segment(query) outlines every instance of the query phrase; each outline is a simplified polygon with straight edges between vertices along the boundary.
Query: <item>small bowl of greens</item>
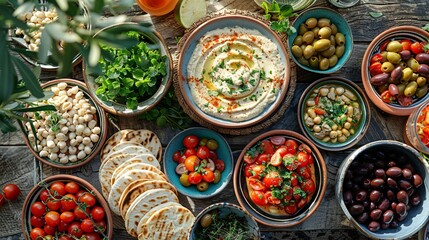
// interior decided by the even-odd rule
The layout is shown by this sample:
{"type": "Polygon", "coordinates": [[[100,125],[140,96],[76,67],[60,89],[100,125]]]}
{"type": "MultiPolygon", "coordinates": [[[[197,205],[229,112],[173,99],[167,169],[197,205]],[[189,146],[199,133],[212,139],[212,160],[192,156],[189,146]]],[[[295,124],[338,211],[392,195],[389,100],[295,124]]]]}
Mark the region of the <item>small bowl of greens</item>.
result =
{"type": "Polygon", "coordinates": [[[94,38],[102,42],[101,51],[101,57],[97,66],[91,66],[90,59],[84,59],[84,79],[88,87],[90,93],[97,103],[106,111],[115,115],[124,116],[134,116],[147,111],[154,107],[163,97],[167,92],[172,80],[172,59],[167,46],[161,35],[150,27],[140,25],[136,23],[127,22],[110,26],[95,34],[94,38]],[[118,47],[126,45],[126,49],[118,47]]]}
{"type": "Polygon", "coordinates": [[[238,206],[230,203],[223,202],[210,205],[198,214],[194,223],[191,227],[188,240],[209,240],[216,239],[230,240],[234,239],[251,240],[257,240],[261,239],[259,227],[255,220],[246,212],[238,206]]]}

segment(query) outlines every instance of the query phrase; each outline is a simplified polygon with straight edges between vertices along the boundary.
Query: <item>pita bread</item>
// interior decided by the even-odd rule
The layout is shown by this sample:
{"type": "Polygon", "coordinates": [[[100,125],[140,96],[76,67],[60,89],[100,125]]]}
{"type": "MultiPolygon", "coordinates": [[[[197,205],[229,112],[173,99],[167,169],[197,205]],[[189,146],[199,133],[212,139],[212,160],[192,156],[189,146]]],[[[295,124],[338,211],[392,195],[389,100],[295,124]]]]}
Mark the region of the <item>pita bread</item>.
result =
{"type": "Polygon", "coordinates": [[[112,185],[108,198],[108,203],[110,207],[110,208],[115,214],[120,215],[119,206],[119,201],[122,194],[126,187],[134,181],[135,181],[139,179],[160,180],[164,180],[163,179],[160,175],[148,170],[131,170],[123,175],[119,178],[116,180],[114,185],[112,185]]]}
{"type": "Polygon", "coordinates": [[[106,158],[108,158],[113,154],[127,147],[132,146],[143,146],[136,143],[119,143],[119,144],[113,147],[109,153],[103,155],[102,159],[100,159],[102,163],[103,162],[104,162],[106,158]]]}
{"type": "Polygon", "coordinates": [[[112,157],[115,156],[127,153],[130,154],[137,154],[135,155],[146,153],[152,153],[151,151],[143,146],[137,145],[129,145],[131,146],[127,146],[114,152],[110,152],[110,153],[106,155],[102,163],[102,164],[107,160],[112,157]]]}
{"type": "Polygon", "coordinates": [[[124,219],[128,209],[138,196],[147,191],[153,189],[167,189],[174,192],[176,195],[178,194],[176,189],[173,185],[166,181],[160,180],[144,180],[140,179],[140,180],[134,182],[127,187],[124,191],[119,201],[119,207],[121,214],[121,215],[124,219]]]}
{"type": "Polygon", "coordinates": [[[137,130],[129,132],[125,135],[125,137],[120,141],[125,142],[132,142],[137,143],[142,145],[151,151],[156,158],[161,162],[162,156],[162,146],[160,141],[157,135],[151,131],[143,129],[141,130],[137,130]]]}
{"type": "Polygon", "coordinates": [[[188,233],[192,225],[195,220],[195,218],[191,211],[186,208],[182,206],[172,206],[167,208],[163,208],[153,213],[147,221],[147,223],[142,225],[141,233],[138,237],[139,240],[157,240],[161,239],[178,240],[188,239],[188,233]]]}
{"type": "Polygon", "coordinates": [[[137,238],[137,227],[142,217],[151,209],[161,204],[169,202],[178,202],[179,200],[175,194],[171,191],[166,189],[152,189],[145,192],[138,197],[133,203],[128,210],[126,215],[124,219],[125,221],[125,226],[129,234],[137,238]]]}
{"type": "Polygon", "coordinates": [[[163,172],[157,168],[155,164],[159,164],[155,158],[151,155],[146,154],[144,155],[140,155],[121,164],[115,169],[112,175],[111,180],[111,185],[113,185],[117,178],[119,178],[121,175],[130,170],[135,169],[147,170],[152,171],[160,175],[167,181],[167,178],[163,172]],[[155,161],[158,163],[153,163],[151,162],[155,161]]]}
{"type": "Polygon", "coordinates": [[[137,234],[140,235],[142,230],[143,225],[146,224],[148,219],[157,211],[161,209],[166,208],[173,206],[182,206],[178,203],[174,202],[166,202],[168,203],[164,203],[157,206],[148,211],[142,218],[139,223],[137,227],[137,234]]]}
{"type": "Polygon", "coordinates": [[[100,152],[100,161],[103,161],[104,157],[104,155],[109,153],[113,147],[120,143],[122,138],[126,136],[126,134],[134,130],[126,129],[128,130],[122,130],[115,133],[106,141],[103,147],[100,152]]]}

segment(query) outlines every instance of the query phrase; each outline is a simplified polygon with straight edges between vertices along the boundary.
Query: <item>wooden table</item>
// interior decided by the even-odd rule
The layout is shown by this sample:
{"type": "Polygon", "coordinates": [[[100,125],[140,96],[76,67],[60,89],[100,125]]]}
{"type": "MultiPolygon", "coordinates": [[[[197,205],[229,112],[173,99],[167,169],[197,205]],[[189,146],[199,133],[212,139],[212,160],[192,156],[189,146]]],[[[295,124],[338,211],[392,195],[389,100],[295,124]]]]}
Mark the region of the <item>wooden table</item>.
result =
{"type": "MultiPolygon", "coordinates": [[[[386,114],[371,104],[371,125],[364,138],[352,149],[340,152],[332,152],[322,151],[328,168],[328,185],[324,199],[315,214],[302,224],[288,229],[275,229],[260,225],[264,239],[366,239],[350,228],[335,198],[335,193],[334,189],[337,169],[346,155],[358,147],[370,142],[383,139],[403,141],[402,130],[407,117],[397,117],[386,114]]],[[[362,0],[354,7],[343,9],[335,8],[324,0],[315,2],[314,6],[325,6],[335,9],[347,19],[351,27],[354,38],[354,47],[352,56],[345,66],[338,72],[332,75],[345,77],[356,82],[361,86],[360,66],[365,50],[372,39],[381,32],[391,27],[399,25],[414,25],[420,27],[424,26],[429,20],[429,2],[425,0],[412,1],[362,0]],[[373,18],[368,12],[379,12],[383,14],[380,18],[373,18]]],[[[42,164],[35,160],[25,145],[20,132],[0,135],[0,187],[9,182],[15,182],[20,186],[23,192],[18,201],[5,204],[0,210],[0,239],[22,239],[20,217],[20,212],[26,193],[39,181],[45,177],[60,173],[67,173],[76,175],[90,181],[93,185],[99,188],[98,175],[99,162],[97,158],[86,166],[70,171],[60,171],[42,164]]],[[[172,53],[176,50],[176,37],[183,36],[184,30],[174,19],[174,13],[161,17],[151,17],[145,14],[136,7],[127,13],[135,21],[149,21],[153,23],[156,30],[160,32],[166,40],[172,53]]],[[[267,129],[287,129],[300,132],[296,117],[298,101],[299,97],[309,83],[324,76],[310,73],[298,68],[297,72],[298,78],[297,87],[290,107],[279,121],[267,129]]],[[[232,181],[222,194],[211,199],[203,200],[191,199],[180,195],[181,202],[196,214],[210,204],[223,201],[237,203],[232,187],[232,181]]],[[[119,127],[123,129],[128,128],[138,129],[145,128],[153,131],[159,136],[164,147],[178,131],[169,128],[161,129],[149,123],[143,122],[137,119],[119,119],[119,127]]],[[[226,9],[238,9],[262,13],[261,9],[251,0],[207,0],[209,13],[226,9]]],[[[256,136],[265,130],[257,133],[244,136],[225,136],[234,151],[236,159],[243,146],[256,136]]],[[[115,228],[113,239],[131,239],[124,229],[122,218],[114,218],[115,228]]],[[[50,79],[55,76],[50,73],[43,73],[44,79],[50,79]]],[[[73,76],[78,79],[83,79],[79,71],[73,76]]],[[[415,235],[412,239],[418,239],[415,235]]]]}

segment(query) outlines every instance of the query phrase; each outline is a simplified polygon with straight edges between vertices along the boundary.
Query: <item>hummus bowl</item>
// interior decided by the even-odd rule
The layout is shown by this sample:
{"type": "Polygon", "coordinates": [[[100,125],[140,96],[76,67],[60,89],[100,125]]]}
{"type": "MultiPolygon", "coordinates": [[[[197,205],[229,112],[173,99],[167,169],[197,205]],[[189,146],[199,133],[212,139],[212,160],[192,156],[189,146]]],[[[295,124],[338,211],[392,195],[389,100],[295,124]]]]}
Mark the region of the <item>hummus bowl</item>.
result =
{"type": "Polygon", "coordinates": [[[225,128],[242,128],[255,125],[274,113],[283,100],[287,92],[290,79],[290,68],[289,57],[280,37],[270,29],[266,23],[252,17],[232,14],[213,18],[206,21],[195,29],[184,41],[183,47],[178,60],[178,81],[180,89],[186,104],[196,116],[213,125],[225,128]]]}

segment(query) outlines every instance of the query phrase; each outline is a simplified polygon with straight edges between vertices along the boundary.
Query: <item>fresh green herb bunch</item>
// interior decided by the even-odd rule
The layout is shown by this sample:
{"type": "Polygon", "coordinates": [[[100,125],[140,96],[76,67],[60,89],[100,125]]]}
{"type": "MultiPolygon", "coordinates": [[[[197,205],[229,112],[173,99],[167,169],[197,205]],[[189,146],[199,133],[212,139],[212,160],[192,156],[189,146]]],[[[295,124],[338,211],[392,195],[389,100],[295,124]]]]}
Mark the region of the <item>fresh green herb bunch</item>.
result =
{"type": "Polygon", "coordinates": [[[266,1],[262,3],[262,7],[265,11],[265,15],[264,16],[267,20],[271,20],[272,21],[270,26],[272,30],[274,30],[280,33],[286,33],[287,35],[291,35],[295,33],[296,29],[290,24],[289,17],[295,16],[297,15],[293,13],[293,7],[288,4],[280,5],[274,0],[271,3],[266,1]]]}
{"type": "Polygon", "coordinates": [[[105,45],[101,48],[110,54],[109,58],[104,57],[100,59],[100,65],[104,74],[97,77],[94,81],[101,86],[95,91],[99,97],[105,101],[113,101],[122,104],[126,104],[127,108],[132,109],[136,109],[139,103],[152,96],[157,90],[163,77],[167,74],[166,63],[167,56],[162,56],[160,50],[147,43],[147,39],[136,31],[130,31],[127,35],[131,38],[137,39],[141,42],[133,47],[124,49],[112,47],[105,45]]]}

